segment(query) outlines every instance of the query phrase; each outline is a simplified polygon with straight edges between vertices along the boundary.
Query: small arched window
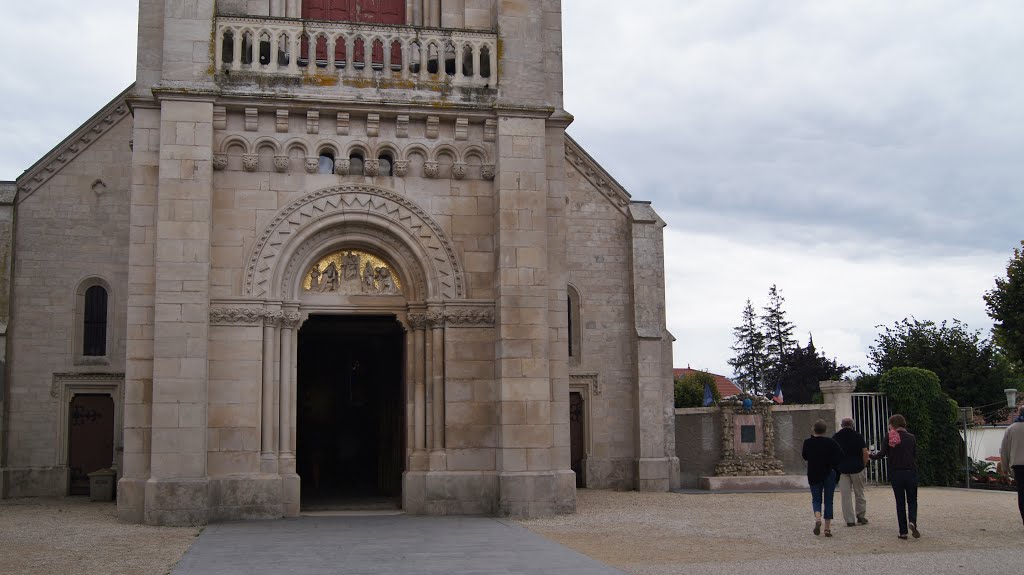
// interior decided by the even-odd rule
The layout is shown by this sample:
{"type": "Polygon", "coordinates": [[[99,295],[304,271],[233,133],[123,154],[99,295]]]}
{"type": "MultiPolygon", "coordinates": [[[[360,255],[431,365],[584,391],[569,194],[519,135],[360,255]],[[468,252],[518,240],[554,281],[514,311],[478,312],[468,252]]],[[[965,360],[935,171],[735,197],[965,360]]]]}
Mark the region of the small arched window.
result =
{"type": "Polygon", "coordinates": [[[383,153],[378,157],[379,163],[378,176],[392,176],[392,170],[393,160],[391,155],[387,153],[383,153]]]}
{"type": "Polygon", "coordinates": [[[569,361],[570,365],[580,365],[582,353],[581,318],[580,294],[574,286],[570,285],[567,288],[567,327],[568,335],[567,340],[569,361]]]}
{"type": "Polygon", "coordinates": [[[363,175],[363,165],[364,157],[361,153],[355,152],[350,155],[350,175],[363,175]]]}
{"type": "Polygon", "coordinates": [[[82,356],[106,356],[107,327],[107,313],[108,295],[106,289],[99,285],[95,285],[88,288],[85,293],[83,344],[82,356]]]}
{"type": "Polygon", "coordinates": [[[319,161],[318,174],[334,174],[334,155],[329,151],[321,151],[319,157],[319,161]]]}

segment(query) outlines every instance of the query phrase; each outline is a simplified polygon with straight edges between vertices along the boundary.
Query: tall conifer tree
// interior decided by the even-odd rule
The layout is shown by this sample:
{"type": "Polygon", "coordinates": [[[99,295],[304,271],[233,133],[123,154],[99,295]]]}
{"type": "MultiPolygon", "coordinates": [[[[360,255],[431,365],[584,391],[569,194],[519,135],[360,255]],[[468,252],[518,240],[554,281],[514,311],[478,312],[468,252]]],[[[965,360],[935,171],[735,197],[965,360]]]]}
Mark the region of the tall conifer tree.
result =
{"type": "Polygon", "coordinates": [[[750,300],[748,299],[742,315],[742,324],[734,328],[735,344],[731,349],[737,354],[728,361],[734,370],[734,382],[745,392],[753,394],[763,393],[764,389],[765,349],[765,339],[758,323],[758,318],[750,300]]]}
{"type": "Polygon", "coordinates": [[[763,309],[764,313],[761,318],[761,329],[764,339],[764,351],[766,366],[764,373],[764,391],[770,392],[774,390],[776,384],[785,373],[785,365],[788,357],[798,344],[793,336],[794,325],[786,319],[783,307],[785,300],[778,291],[777,287],[774,283],[770,288],[768,294],[768,303],[763,309]]]}

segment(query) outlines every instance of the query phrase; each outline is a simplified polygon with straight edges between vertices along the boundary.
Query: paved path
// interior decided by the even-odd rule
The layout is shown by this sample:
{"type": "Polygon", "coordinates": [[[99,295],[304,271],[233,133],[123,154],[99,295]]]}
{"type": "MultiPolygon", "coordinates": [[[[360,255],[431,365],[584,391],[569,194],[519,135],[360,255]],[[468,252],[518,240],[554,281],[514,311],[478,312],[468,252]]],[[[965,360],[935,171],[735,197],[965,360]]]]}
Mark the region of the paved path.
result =
{"type": "Polygon", "coordinates": [[[390,515],[381,516],[302,517],[298,519],[215,524],[207,526],[170,575],[251,575],[270,574],[301,575],[339,574],[352,575],[405,574],[496,574],[619,575],[623,573],[516,525],[499,520],[485,518],[390,515]]]}

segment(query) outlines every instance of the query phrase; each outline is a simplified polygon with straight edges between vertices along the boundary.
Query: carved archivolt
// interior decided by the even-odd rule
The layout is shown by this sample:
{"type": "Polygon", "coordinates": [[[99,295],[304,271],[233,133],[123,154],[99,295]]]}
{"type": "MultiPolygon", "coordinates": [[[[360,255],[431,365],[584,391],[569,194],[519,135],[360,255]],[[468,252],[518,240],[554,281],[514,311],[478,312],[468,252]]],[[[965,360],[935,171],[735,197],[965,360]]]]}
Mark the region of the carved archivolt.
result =
{"type": "MultiPolygon", "coordinates": [[[[408,199],[390,191],[361,184],[351,184],[324,189],[302,197],[280,211],[266,227],[254,246],[246,267],[244,294],[263,297],[271,294],[273,277],[280,271],[285,279],[294,278],[294,263],[305,248],[299,248],[297,253],[292,253],[288,263],[279,260],[291,241],[315,222],[321,222],[335,215],[357,215],[363,226],[385,231],[384,236],[393,236],[396,230],[402,230],[406,242],[415,242],[411,256],[419,255],[414,259],[427,269],[423,270],[432,281],[419,296],[439,297],[447,299],[465,298],[463,272],[454,248],[441,227],[424,211],[408,199]],[[279,270],[282,265],[288,266],[289,270],[279,270]]],[[[317,233],[319,237],[339,232],[328,229],[317,233]]],[[[304,246],[313,245],[313,238],[306,238],[304,246]]],[[[344,229],[360,227],[346,223],[344,229]]]]}
{"type": "Polygon", "coordinates": [[[573,382],[578,384],[589,385],[592,392],[595,396],[601,395],[602,389],[600,385],[599,374],[596,372],[590,372],[584,373],[571,373],[570,377],[573,382]]]}

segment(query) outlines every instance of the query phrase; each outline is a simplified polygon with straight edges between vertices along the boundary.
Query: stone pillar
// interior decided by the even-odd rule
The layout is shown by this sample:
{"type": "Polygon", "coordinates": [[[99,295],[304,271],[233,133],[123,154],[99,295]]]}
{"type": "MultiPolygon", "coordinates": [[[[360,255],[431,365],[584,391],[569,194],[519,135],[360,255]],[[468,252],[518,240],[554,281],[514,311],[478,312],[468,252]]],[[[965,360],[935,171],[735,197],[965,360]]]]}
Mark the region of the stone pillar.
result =
{"type": "Polygon", "coordinates": [[[444,376],[444,350],[443,337],[444,333],[443,316],[439,313],[434,315],[434,319],[427,337],[432,340],[430,361],[431,365],[432,409],[431,415],[433,434],[429,459],[430,471],[439,471],[447,469],[444,443],[445,423],[444,415],[445,411],[444,376]]]}
{"type": "Polygon", "coordinates": [[[117,490],[118,517],[122,521],[141,524],[144,520],[146,482],[150,475],[153,381],[155,261],[156,221],[160,157],[160,110],[152,103],[136,102],[134,106],[132,178],[130,197],[130,220],[126,333],[126,369],[124,395],[123,434],[124,447],[121,473],[117,490]]]}
{"type": "Polygon", "coordinates": [[[278,434],[278,469],[282,479],[283,503],[283,516],[288,517],[295,517],[299,515],[300,501],[300,480],[297,474],[294,450],[294,429],[296,386],[294,377],[297,357],[296,330],[301,320],[296,304],[286,305],[284,309],[280,332],[279,386],[280,390],[278,434]]]}
{"type": "Polygon", "coordinates": [[[833,405],[835,410],[835,418],[834,427],[829,431],[834,434],[840,427],[841,420],[848,417],[853,418],[852,394],[856,386],[855,382],[848,380],[841,381],[825,381],[819,382],[819,388],[822,393],[824,403],[833,405]]]}
{"type": "Polygon", "coordinates": [[[212,102],[167,99],[161,102],[159,172],[156,218],[152,385],[152,450],[150,476],[146,488],[145,523],[161,525],[201,524],[207,522],[207,367],[208,355],[212,170],[212,102]]]}
{"type": "Polygon", "coordinates": [[[414,439],[413,450],[409,467],[409,471],[421,471],[427,469],[426,442],[426,391],[424,378],[425,360],[425,335],[423,319],[422,315],[409,316],[413,330],[412,337],[413,342],[410,351],[412,356],[413,368],[412,373],[414,392],[414,439]]]}
{"type": "Polygon", "coordinates": [[[15,182],[0,182],[0,498],[6,497],[4,474],[3,470],[6,466],[6,438],[4,432],[8,406],[6,399],[7,378],[6,359],[6,334],[10,316],[11,274],[11,262],[13,258],[14,212],[14,204],[17,189],[15,182]]]}
{"type": "Polygon", "coordinates": [[[665,225],[648,203],[631,203],[628,208],[632,219],[633,312],[636,329],[636,406],[634,426],[637,444],[637,488],[643,491],[666,491],[679,486],[679,463],[674,446],[674,402],[671,348],[671,338],[666,329],[662,230],[665,225]]]}
{"type": "Polygon", "coordinates": [[[498,513],[505,515],[529,516],[572,511],[575,505],[575,491],[562,488],[551,457],[554,440],[551,409],[552,391],[549,361],[551,356],[549,322],[549,245],[547,215],[548,207],[546,118],[526,115],[498,114],[498,156],[499,172],[495,188],[496,254],[496,371],[499,378],[498,473],[499,487],[498,513]]]}
{"type": "Polygon", "coordinates": [[[264,317],[263,339],[261,400],[261,457],[260,468],[263,473],[277,474],[278,470],[278,461],[273,439],[274,422],[275,418],[274,401],[275,382],[274,377],[275,355],[275,343],[277,343],[277,329],[280,319],[271,313],[264,317]]]}

